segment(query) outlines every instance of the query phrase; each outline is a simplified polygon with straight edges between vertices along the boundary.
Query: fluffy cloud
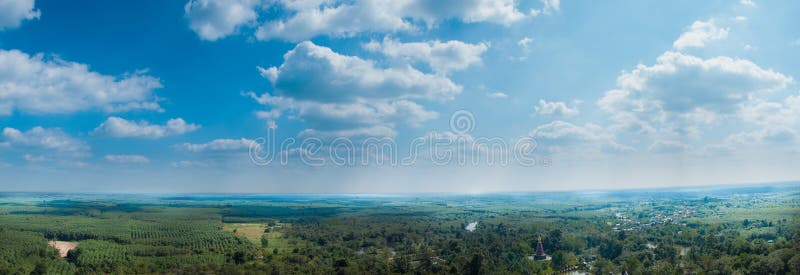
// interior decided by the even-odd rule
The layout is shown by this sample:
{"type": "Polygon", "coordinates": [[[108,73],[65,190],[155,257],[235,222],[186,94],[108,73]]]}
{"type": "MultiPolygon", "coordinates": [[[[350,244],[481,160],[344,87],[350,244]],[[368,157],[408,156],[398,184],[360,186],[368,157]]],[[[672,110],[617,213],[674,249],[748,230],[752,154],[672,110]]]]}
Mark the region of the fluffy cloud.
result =
{"type": "Polygon", "coordinates": [[[455,40],[443,42],[437,40],[433,41],[404,43],[386,37],[382,42],[372,41],[364,45],[364,48],[370,51],[379,52],[392,58],[400,58],[412,62],[421,62],[425,63],[436,72],[441,73],[446,73],[452,71],[462,70],[474,64],[478,64],[482,62],[481,56],[490,46],[486,43],[470,44],[455,40]]]}
{"type": "Polygon", "coordinates": [[[136,122],[117,117],[109,117],[106,121],[94,129],[94,134],[114,137],[136,137],[154,139],[160,138],[168,136],[178,135],[194,131],[202,126],[186,123],[182,118],[171,119],[164,125],[156,125],[150,124],[146,121],[142,121],[136,122]]]}
{"type": "Polygon", "coordinates": [[[0,31],[9,28],[16,28],[25,20],[30,20],[39,18],[41,14],[39,10],[34,8],[35,0],[0,0],[0,31]]]}
{"type": "Polygon", "coordinates": [[[740,117],[746,122],[766,127],[773,126],[792,127],[800,124],[800,96],[796,95],[791,95],[781,102],[769,101],[762,99],[753,99],[743,105],[739,112],[740,117]]]}
{"type": "Polygon", "coordinates": [[[742,106],[755,96],[786,88],[793,80],[785,75],[761,67],[747,60],[719,57],[706,59],[674,52],[667,52],[657,58],[657,63],[652,66],[639,65],[635,70],[623,73],[617,80],[617,89],[608,91],[598,102],[599,107],[608,112],[617,123],[616,127],[643,132],[659,132],[659,134],[672,134],[697,136],[701,126],[713,124],[722,118],[736,114],[742,106]]]}
{"type": "Polygon", "coordinates": [[[444,76],[423,73],[410,66],[405,66],[386,68],[379,68],[371,61],[362,59],[356,56],[346,56],[333,52],[330,48],[318,46],[311,42],[307,41],[298,44],[295,48],[284,55],[284,63],[279,67],[273,67],[266,69],[260,68],[262,75],[268,78],[273,84],[278,95],[291,97],[299,100],[350,101],[391,98],[400,99],[424,98],[429,99],[451,99],[463,89],[444,76]]]}
{"type": "Polygon", "coordinates": [[[15,110],[26,113],[45,114],[63,114],[96,109],[106,112],[120,112],[132,110],[160,110],[154,90],[163,87],[158,79],[138,73],[127,75],[121,79],[91,71],[87,65],[63,60],[57,58],[47,59],[41,54],[31,56],[17,50],[0,50],[0,115],[9,115],[15,110]]]}
{"type": "Polygon", "coordinates": [[[720,28],[716,26],[713,19],[706,21],[695,21],[691,26],[688,31],[680,35],[680,36],[673,44],[673,48],[680,50],[690,47],[703,47],[710,41],[723,39],[728,36],[729,28],[720,28]]]}
{"type": "Polygon", "coordinates": [[[357,57],[338,54],[328,48],[315,45],[311,42],[302,42],[284,55],[284,62],[280,67],[260,68],[261,74],[273,84],[274,95],[264,94],[259,96],[252,93],[247,94],[261,104],[269,106],[270,110],[256,113],[261,117],[271,120],[283,115],[288,115],[302,120],[317,131],[337,131],[342,134],[353,133],[374,132],[376,126],[392,128],[399,123],[416,126],[437,116],[435,112],[429,111],[413,100],[423,99],[444,101],[451,99],[462,91],[462,87],[454,83],[444,75],[423,73],[409,65],[384,68],[377,67],[375,62],[357,57]]]}
{"type": "MultiPolygon", "coordinates": [[[[3,128],[2,135],[5,141],[1,143],[7,147],[23,150],[30,155],[30,153],[39,152],[43,154],[64,156],[71,157],[83,157],[89,155],[90,147],[85,143],[70,136],[58,128],[45,128],[37,126],[25,132],[9,127],[3,128]]],[[[34,160],[34,158],[44,160],[45,158],[41,156],[29,157],[34,160]]]]}
{"type": "Polygon", "coordinates": [[[238,139],[216,139],[212,141],[205,143],[200,144],[184,143],[177,146],[177,147],[187,151],[199,153],[203,152],[222,151],[248,151],[251,146],[258,146],[258,144],[253,140],[242,138],[238,139]]]}
{"type": "Polygon", "coordinates": [[[401,122],[413,126],[418,126],[423,122],[437,117],[437,113],[426,110],[420,105],[409,100],[377,101],[363,101],[343,103],[332,103],[306,100],[298,101],[289,98],[272,96],[264,93],[260,96],[250,93],[250,96],[260,103],[274,108],[269,112],[260,112],[256,114],[268,119],[274,119],[273,114],[291,112],[297,117],[301,118],[312,127],[324,130],[367,127],[385,123],[392,127],[394,123],[401,122]]]}
{"type": "Polygon", "coordinates": [[[466,23],[487,22],[508,25],[525,17],[523,13],[517,11],[515,0],[442,0],[438,1],[422,0],[405,0],[401,1],[381,0],[360,0],[351,2],[339,1],[274,1],[275,5],[279,6],[290,15],[284,18],[265,22],[256,32],[256,37],[262,41],[275,38],[292,41],[305,40],[319,35],[340,36],[349,36],[365,32],[387,32],[410,31],[418,28],[418,21],[430,27],[446,19],[458,19],[466,23]]]}
{"type": "MultiPolygon", "coordinates": [[[[280,39],[290,41],[300,41],[323,35],[335,37],[345,37],[363,33],[384,33],[416,31],[423,28],[431,28],[443,21],[453,19],[468,23],[488,22],[507,26],[524,18],[525,14],[519,11],[515,0],[403,0],[399,1],[383,0],[358,0],[354,1],[322,0],[301,1],[287,0],[190,0],[184,7],[185,15],[188,19],[190,28],[203,39],[216,40],[235,33],[246,26],[256,26],[255,37],[260,40],[280,39]]],[[[559,0],[545,0],[541,11],[546,13],[559,9],[559,0]]]]}
{"type": "Polygon", "coordinates": [[[755,7],[756,5],[756,3],[754,1],[750,0],[740,0],[740,3],[743,5],[751,7],[755,7]]]}
{"type": "Polygon", "coordinates": [[[150,162],[150,161],[147,157],[139,155],[106,155],[105,157],[106,161],[113,162],[113,163],[130,164],[145,164],[150,162]]]}
{"type": "Polygon", "coordinates": [[[617,142],[613,133],[606,129],[598,125],[589,123],[581,126],[559,120],[541,125],[534,129],[529,135],[535,139],[543,149],[552,153],[563,152],[569,150],[580,153],[621,153],[635,151],[630,147],[617,142]]]}
{"type": "Polygon", "coordinates": [[[254,23],[258,15],[256,9],[261,0],[190,0],[184,7],[185,14],[189,21],[189,27],[203,39],[213,41],[224,37],[234,33],[242,26],[249,23],[254,23]]]}
{"type": "Polygon", "coordinates": [[[529,14],[532,16],[537,16],[540,14],[549,14],[553,11],[557,11],[556,12],[560,10],[560,0],[541,0],[542,4],[542,8],[538,9],[534,9],[530,10],[529,14]]]}
{"type": "Polygon", "coordinates": [[[569,107],[563,102],[548,102],[540,98],[538,106],[534,106],[534,109],[537,115],[541,115],[546,116],[550,115],[555,116],[562,116],[569,117],[578,115],[579,113],[577,106],[569,107]]]}

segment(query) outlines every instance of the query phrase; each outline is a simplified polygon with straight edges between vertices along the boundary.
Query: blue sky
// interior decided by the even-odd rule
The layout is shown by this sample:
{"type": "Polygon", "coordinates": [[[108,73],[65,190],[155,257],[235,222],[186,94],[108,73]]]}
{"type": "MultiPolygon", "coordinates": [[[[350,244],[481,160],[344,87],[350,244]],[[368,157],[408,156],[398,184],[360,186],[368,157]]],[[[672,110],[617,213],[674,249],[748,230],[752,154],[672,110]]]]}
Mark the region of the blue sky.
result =
{"type": "MultiPolygon", "coordinates": [[[[0,189],[30,191],[187,192],[473,192],[653,187],[799,180],[800,140],[800,65],[800,4],[793,1],[522,1],[504,0],[434,1],[211,0],[185,1],[68,1],[0,0],[0,189]],[[247,153],[272,127],[276,140],[318,138],[327,143],[338,136],[357,142],[376,137],[390,137],[404,153],[415,138],[477,140],[496,136],[510,143],[526,138],[535,140],[537,165],[439,165],[425,161],[402,167],[385,165],[309,167],[298,160],[304,152],[299,144],[282,152],[296,161],[255,166],[247,153]],[[453,131],[450,126],[451,113],[468,111],[475,126],[468,132],[453,131]]],[[[322,152],[335,151],[323,144],[322,152]]]]}

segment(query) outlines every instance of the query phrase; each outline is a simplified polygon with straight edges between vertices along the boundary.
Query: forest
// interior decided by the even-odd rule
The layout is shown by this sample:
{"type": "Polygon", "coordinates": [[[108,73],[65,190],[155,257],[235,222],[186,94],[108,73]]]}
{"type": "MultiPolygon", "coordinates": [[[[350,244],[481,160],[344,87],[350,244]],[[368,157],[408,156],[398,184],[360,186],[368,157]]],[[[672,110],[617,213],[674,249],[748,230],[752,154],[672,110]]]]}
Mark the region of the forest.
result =
{"type": "Polygon", "coordinates": [[[197,274],[619,274],[800,274],[800,191],[797,184],[690,189],[461,195],[257,195],[171,194],[167,195],[24,193],[0,193],[0,274],[197,274]],[[547,260],[535,260],[539,240],[547,260]]]}

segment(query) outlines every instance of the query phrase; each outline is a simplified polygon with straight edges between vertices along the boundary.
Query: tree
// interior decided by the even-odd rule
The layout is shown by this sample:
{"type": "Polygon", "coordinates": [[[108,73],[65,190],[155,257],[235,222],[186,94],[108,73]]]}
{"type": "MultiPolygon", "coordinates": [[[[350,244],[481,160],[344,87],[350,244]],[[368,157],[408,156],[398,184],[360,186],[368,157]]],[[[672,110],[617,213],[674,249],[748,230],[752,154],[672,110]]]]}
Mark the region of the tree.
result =
{"type": "Polygon", "coordinates": [[[264,236],[262,234],[261,239],[261,244],[262,248],[266,248],[268,245],[268,239],[264,236]]]}
{"type": "Polygon", "coordinates": [[[791,274],[800,274],[800,254],[798,254],[791,258],[787,263],[790,275],[791,274]]]}
{"type": "Polygon", "coordinates": [[[639,259],[633,256],[630,256],[625,259],[625,261],[623,265],[623,270],[627,271],[630,274],[638,274],[642,273],[640,269],[642,268],[642,264],[639,260],[639,259]]]}
{"type": "Polygon", "coordinates": [[[600,245],[599,250],[600,255],[605,258],[612,260],[618,257],[622,252],[622,247],[618,241],[613,239],[604,239],[600,245]]]}
{"type": "Polygon", "coordinates": [[[483,256],[480,254],[475,254],[469,262],[466,267],[465,272],[467,274],[482,274],[481,270],[483,266],[483,256]]]}
{"type": "Polygon", "coordinates": [[[599,259],[601,260],[597,260],[594,264],[593,269],[594,274],[596,274],[601,275],[599,274],[606,275],[612,273],[617,273],[616,268],[612,262],[608,260],[604,259],[599,259]]]}
{"type": "Polygon", "coordinates": [[[567,261],[565,253],[561,251],[556,251],[556,252],[552,254],[552,258],[551,262],[555,270],[560,270],[566,267],[566,261],[567,261]]]}

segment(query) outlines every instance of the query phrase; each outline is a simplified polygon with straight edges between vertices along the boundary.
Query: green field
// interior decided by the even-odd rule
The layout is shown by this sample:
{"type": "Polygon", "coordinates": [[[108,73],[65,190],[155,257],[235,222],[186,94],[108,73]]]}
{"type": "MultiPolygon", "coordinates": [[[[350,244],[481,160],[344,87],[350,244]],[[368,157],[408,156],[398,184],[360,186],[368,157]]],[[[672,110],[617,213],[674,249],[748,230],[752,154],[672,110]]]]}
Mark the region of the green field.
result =
{"type": "Polygon", "coordinates": [[[800,196],[796,185],[717,188],[689,191],[680,190],[552,193],[530,194],[362,196],[338,195],[109,195],[0,193],[0,274],[196,273],[337,274],[529,274],[555,273],[569,270],[598,274],[687,274],[798,274],[800,267],[800,196]],[[531,261],[539,237],[551,261],[531,261]],[[59,240],[70,251],[62,258],[55,248],[47,244],[59,240]],[[475,231],[467,231],[464,227],[471,222],[479,222],[475,231]]]}

